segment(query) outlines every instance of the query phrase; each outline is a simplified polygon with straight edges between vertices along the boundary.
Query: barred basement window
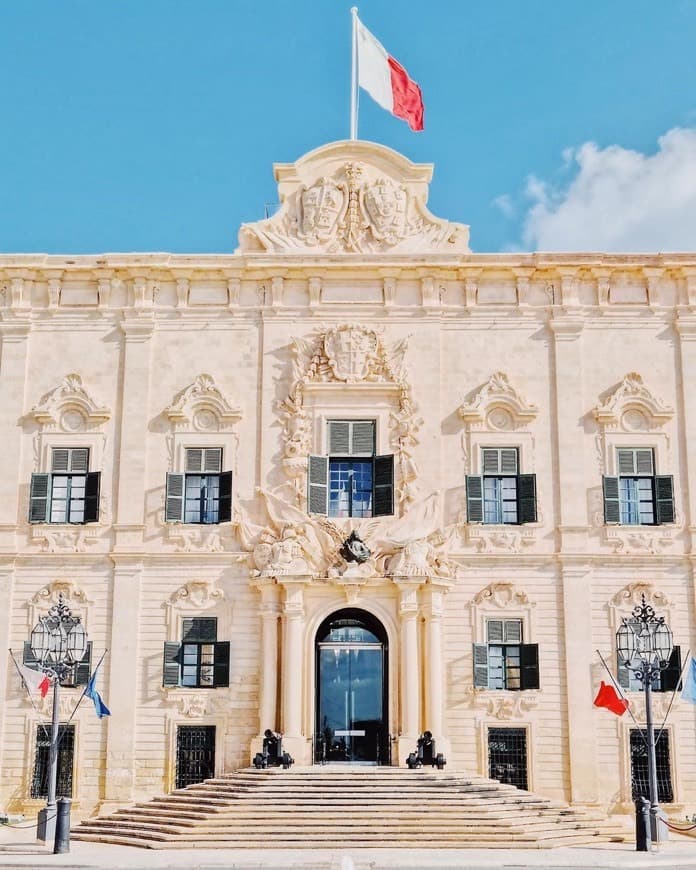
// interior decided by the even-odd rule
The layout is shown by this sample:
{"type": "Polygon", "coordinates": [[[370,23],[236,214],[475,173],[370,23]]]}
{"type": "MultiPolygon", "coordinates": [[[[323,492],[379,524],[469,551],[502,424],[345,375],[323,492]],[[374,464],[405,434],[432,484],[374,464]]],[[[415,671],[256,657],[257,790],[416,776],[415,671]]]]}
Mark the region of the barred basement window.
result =
{"type": "Polygon", "coordinates": [[[51,473],[36,473],[31,475],[29,523],[61,523],[84,524],[98,521],[100,485],[100,472],[89,472],[89,448],[54,448],[51,453],[51,473]]]}
{"type": "MultiPolygon", "coordinates": [[[[631,729],[630,734],[632,800],[641,796],[649,799],[648,759],[647,732],[642,729],[631,729]]],[[[655,744],[658,803],[670,803],[674,801],[674,796],[671,773],[669,735],[668,731],[662,730],[659,734],[655,744]]]]}
{"type": "Polygon", "coordinates": [[[536,474],[519,474],[519,460],[517,448],[481,448],[483,475],[470,475],[466,478],[468,522],[490,524],[522,524],[537,522],[536,487],[536,474]]]}
{"type": "Polygon", "coordinates": [[[310,513],[321,514],[339,518],[380,516],[393,514],[394,463],[393,455],[375,456],[375,420],[329,420],[328,425],[328,456],[310,456],[308,471],[308,509],[310,513]]]}
{"type": "Polygon", "coordinates": [[[229,685],[229,671],[230,643],[226,641],[217,641],[217,618],[188,618],[182,620],[182,642],[164,642],[163,684],[166,688],[176,686],[202,688],[225,687],[229,685]]]}
{"type": "Polygon", "coordinates": [[[177,726],[176,772],[176,789],[199,783],[215,776],[215,726],[177,726]]]}
{"type": "Polygon", "coordinates": [[[478,688],[515,691],[539,688],[539,673],[538,644],[522,644],[522,621],[518,619],[489,619],[486,624],[487,644],[473,644],[474,676],[474,685],[478,688]]]}
{"type": "Polygon", "coordinates": [[[675,513],[672,475],[655,475],[653,450],[649,448],[619,448],[617,452],[618,476],[603,476],[604,507],[605,523],[610,524],[635,525],[649,525],[671,523],[675,522],[675,513]]]}
{"type": "Polygon", "coordinates": [[[488,754],[489,778],[497,780],[502,783],[510,784],[524,790],[528,789],[526,729],[521,728],[488,728],[488,754]]]}
{"type": "MultiPolygon", "coordinates": [[[[75,725],[60,724],[58,738],[58,752],[56,797],[72,797],[75,725]]],[[[46,799],[48,795],[48,784],[50,761],[50,727],[40,725],[37,730],[35,745],[35,754],[30,795],[32,799],[46,799]]]]}
{"type": "Polygon", "coordinates": [[[169,473],[166,478],[165,521],[170,522],[182,522],[194,524],[217,524],[231,521],[232,471],[222,472],[222,448],[188,448],[185,454],[186,458],[185,473],[169,473]]]}

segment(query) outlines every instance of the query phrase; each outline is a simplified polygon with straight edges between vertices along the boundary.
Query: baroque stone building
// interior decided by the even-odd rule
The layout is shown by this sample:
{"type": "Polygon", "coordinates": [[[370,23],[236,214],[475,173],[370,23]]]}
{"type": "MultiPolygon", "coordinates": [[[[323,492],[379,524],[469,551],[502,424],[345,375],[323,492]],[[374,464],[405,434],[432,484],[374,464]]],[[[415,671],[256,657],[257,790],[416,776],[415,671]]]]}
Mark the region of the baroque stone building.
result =
{"type": "MultiPolygon", "coordinates": [[[[228,255],[0,256],[0,436],[3,449],[0,507],[0,646],[32,663],[25,645],[34,622],[61,594],[83,619],[92,645],[62,694],[61,789],[72,791],[79,815],[110,808],[250,763],[266,728],[277,729],[297,763],[402,763],[426,728],[453,767],[499,778],[558,799],[625,810],[646,773],[636,724],[591,705],[604,671],[598,650],[627,691],[638,724],[645,716],[638,687],[616,663],[615,629],[643,595],[670,623],[683,660],[695,641],[693,564],[696,546],[696,407],[696,255],[471,254],[467,227],[434,217],[425,206],[432,170],[373,143],[339,141],[275,169],[281,206],[275,217],[241,227],[238,251],[228,255]],[[85,678],[107,649],[97,683],[113,715],[100,721],[86,702],[69,720],[85,678]],[[344,546],[354,530],[366,545],[344,546]]],[[[39,722],[50,716],[48,697],[35,710],[24,695],[10,656],[0,657],[0,809],[29,811],[44,804],[46,748],[39,722]]],[[[661,798],[679,809],[696,810],[694,708],[676,699],[658,748],[661,798]]],[[[658,718],[666,713],[679,672],[679,650],[655,695],[658,718]]]]}

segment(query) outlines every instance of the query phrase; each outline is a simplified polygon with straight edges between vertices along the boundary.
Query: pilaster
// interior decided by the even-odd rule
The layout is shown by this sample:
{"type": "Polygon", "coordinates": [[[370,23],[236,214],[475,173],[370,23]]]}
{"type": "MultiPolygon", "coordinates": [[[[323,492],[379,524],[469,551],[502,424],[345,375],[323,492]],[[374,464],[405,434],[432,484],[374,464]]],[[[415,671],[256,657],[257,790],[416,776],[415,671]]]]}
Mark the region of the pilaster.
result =
{"type": "MultiPolygon", "coordinates": [[[[0,565],[0,649],[3,653],[0,657],[0,686],[1,696],[5,697],[6,688],[8,684],[8,673],[10,666],[14,671],[14,665],[10,665],[10,656],[5,651],[10,648],[10,636],[12,613],[12,605],[14,586],[14,562],[9,560],[1,560],[0,565]]],[[[6,706],[3,702],[0,706],[0,782],[3,776],[3,758],[5,723],[5,716],[4,711],[6,706]]]]}
{"type": "Polygon", "coordinates": [[[399,590],[400,642],[400,660],[399,677],[401,702],[400,706],[399,735],[397,746],[399,760],[405,759],[410,751],[415,748],[420,731],[421,674],[418,643],[418,590],[422,582],[412,577],[395,577],[394,582],[399,590]]]}
{"type": "Polygon", "coordinates": [[[258,664],[260,679],[259,704],[259,733],[252,741],[251,758],[256,752],[261,750],[263,736],[265,729],[278,730],[277,692],[278,688],[278,642],[279,638],[278,625],[281,609],[279,598],[279,589],[274,580],[265,578],[256,584],[261,596],[259,611],[261,622],[261,656],[258,664]]]}
{"type": "Polygon", "coordinates": [[[283,577],[278,579],[283,588],[283,601],[282,614],[283,628],[281,670],[281,729],[283,733],[283,748],[290,753],[298,764],[309,763],[309,753],[302,726],[303,697],[303,645],[305,622],[304,599],[304,587],[307,577],[283,577]]]}
{"type": "Polygon", "coordinates": [[[426,687],[425,696],[425,717],[424,728],[431,731],[436,743],[437,752],[447,756],[449,751],[449,742],[444,735],[444,703],[445,685],[443,651],[442,621],[444,612],[444,596],[447,590],[430,581],[422,590],[423,610],[425,621],[425,642],[424,646],[426,687]]]}
{"type": "Polygon", "coordinates": [[[696,370],[696,314],[679,314],[675,324],[678,337],[680,376],[677,380],[683,415],[682,443],[679,445],[685,472],[681,478],[680,483],[687,511],[686,524],[689,531],[689,544],[691,553],[696,553],[696,458],[693,453],[693,446],[696,442],[696,398],[693,387],[693,374],[696,370]]]}

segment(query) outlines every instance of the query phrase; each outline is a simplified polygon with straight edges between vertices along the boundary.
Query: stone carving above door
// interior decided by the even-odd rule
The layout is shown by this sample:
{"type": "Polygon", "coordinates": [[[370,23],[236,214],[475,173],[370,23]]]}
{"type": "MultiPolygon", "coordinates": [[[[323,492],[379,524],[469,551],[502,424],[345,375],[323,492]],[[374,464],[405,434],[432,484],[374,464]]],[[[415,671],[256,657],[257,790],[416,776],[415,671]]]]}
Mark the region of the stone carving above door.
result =
{"type": "Polygon", "coordinates": [[[339,253],[468,253],[469,227],[435,217],[427,209],[428,184],[432,176],[432,165],[414,164],[401,155],[383,146],[361,141],[345,141],[328,144],[307,154],[293,164],[275,164],[275,172],[281,205],[276,215],[265,220],[242,225],[239,235],[240,252],[339,253]]]}

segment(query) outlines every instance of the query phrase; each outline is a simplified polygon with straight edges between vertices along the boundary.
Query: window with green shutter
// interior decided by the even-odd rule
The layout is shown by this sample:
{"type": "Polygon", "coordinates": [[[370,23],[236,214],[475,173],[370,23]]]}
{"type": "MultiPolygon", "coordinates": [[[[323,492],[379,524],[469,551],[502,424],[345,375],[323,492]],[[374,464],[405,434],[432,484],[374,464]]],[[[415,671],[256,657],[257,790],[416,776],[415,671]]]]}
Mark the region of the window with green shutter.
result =
{"type": "Polygon", "coordinates": [[[232,471],[222,472],[222,448],[187,448],[185,454],[185,473],[167,473],[165,501],[165,521],[170,522],[181,522],[193,524],[218,524],[231,521],[232,479],[232,471]]]}
{"type": "Polygon", "coordinates": [[[486,643],[473,644],[474,676],[474,687],[515,691],[539,688],[539,669],[538,644],[523,644],[522,619],[489,619],[486,623],[486,643]]]}
{"type": "Polygon", "coordinates": [[[606,524],[637,525],[651,525],[675,522],[673,479],[671,475],[655,475],[653,448],[618,448],[616,452],[617,476],[603,476],[604,515],[606,524]]]}
{"type": "Polygon", "coordinates": [[[168,687],[179,686],[193,688],[206,688],[225,687],[229,685],[230,642],[217,640],[217,619],[213,617],[197,617],[182,619],[181,642],[165,642],[163,653],[163,686],[168,687]]]}
{"type": "Polygon", "coordinates": [[[521,524],[537,522],[536,474],[519,474],[519,458],[517,448],[486,448],[481,448],[481,475],[470,475],[466,477],[467,511],[468,522],[490,524],[521,524]]]}
{"type": "Polygon", "coordinates": [[[51,473],[40,473],[32,474],[30,489],[30,499],[29,522],[34,523],[81,524],[99,522],[100,472],[89,472],[89,448],[54,448],[51,452],[51,473]]]}

